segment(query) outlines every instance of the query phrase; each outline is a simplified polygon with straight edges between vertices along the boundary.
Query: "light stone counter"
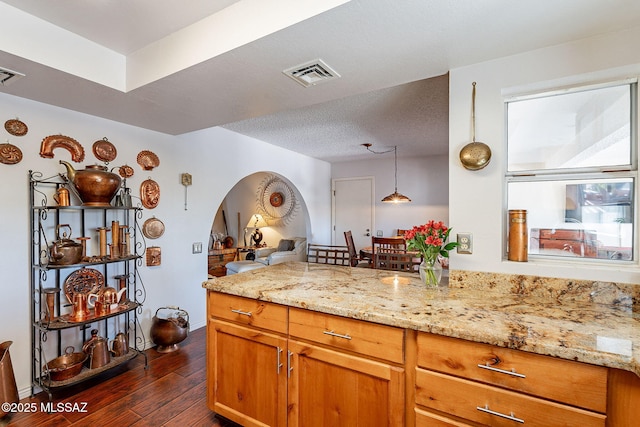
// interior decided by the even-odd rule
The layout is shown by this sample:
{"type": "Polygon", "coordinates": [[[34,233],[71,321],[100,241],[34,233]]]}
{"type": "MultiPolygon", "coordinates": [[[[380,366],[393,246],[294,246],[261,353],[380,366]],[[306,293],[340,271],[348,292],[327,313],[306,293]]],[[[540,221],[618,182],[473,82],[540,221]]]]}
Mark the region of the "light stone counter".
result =
{"type": "Polygon", "coordinates": [[[416,274],[370,269],[300,263],[279,264],[235,275],[213,278],[203,283],[203,287],[209,290],[357,319],[453,337],[630,371],[640,376],[640,285],[565,280],[537,277],[451,271],[449,283],[434,289],[423,286],[416,274]]]}

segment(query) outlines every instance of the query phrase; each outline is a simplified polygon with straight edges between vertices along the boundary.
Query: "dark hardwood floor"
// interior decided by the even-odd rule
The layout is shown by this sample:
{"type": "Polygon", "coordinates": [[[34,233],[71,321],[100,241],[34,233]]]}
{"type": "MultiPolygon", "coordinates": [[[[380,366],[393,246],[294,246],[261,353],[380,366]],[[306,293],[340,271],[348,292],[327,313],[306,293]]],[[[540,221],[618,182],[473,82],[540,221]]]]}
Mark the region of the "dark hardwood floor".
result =
{"type": "MultiPolygon", "coordinates": [[[[140,355],[123,366],[82,384],[59,391],[53,395],[53,405],[62,409],[86,406],[86,412],[63,411],[58,412],[12,413],[0,420],[0,426],[102,426],[120,427],[125,426],[203,426],[232,427],[238,425],[218,416],[206,406],[206,368],[205,361],[206,327],[191,332],[176,352],[161,354],[152,349],[147,350],[148,369],[144,370],[144,357],[140,355]]],[[[40,393],[32,398],[25,398],[20,403],[35,403],[39,409],[41,402],[48,402],[48,394],[40,393]]]]}

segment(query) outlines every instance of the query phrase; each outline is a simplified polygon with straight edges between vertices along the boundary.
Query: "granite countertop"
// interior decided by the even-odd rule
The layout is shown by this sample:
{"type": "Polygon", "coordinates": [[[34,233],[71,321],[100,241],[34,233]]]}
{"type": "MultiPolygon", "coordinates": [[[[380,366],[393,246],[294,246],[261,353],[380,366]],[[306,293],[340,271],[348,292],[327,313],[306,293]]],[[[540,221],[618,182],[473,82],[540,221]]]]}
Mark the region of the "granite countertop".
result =
{"type": "Polygon", "coordinates": [[[422,285],[417,274],[296,262],[279,264],[230,276],[212,278],[203,283],[205,289],[341,316],[453,337],[630,371],[640,376],[640,313],[637,308],[640,301],[640,285],[576,281],[484,273],[451,272],[448,282],[435,289],[422,285]]]}

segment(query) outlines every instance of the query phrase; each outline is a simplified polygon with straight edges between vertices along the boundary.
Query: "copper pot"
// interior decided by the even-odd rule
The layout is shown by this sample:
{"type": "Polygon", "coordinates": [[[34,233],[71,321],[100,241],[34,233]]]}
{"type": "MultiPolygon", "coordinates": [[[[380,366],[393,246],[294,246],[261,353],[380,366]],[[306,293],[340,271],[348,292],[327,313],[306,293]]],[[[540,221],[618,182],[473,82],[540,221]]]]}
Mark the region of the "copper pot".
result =
{"type": "Polygon", "coordinates": [[[50,361],[43,366],[43,371],[49,374],[50,379],[54,381],[62,381],[73,377],[77,375],[81,372],[84,363],[89,356],[83,352],[74,352],[74,347],[70,346],[65,349],[65,354],[50,361]]]}
{"type": "Polygon", "coordinates": [[[169,306],[160,308],[156,311],[156,315],[153,318],[150,333],[152,341],[157,345],[156,350],[161,353],[166,353],[178,350],[178,344],[188,337],[189,329],[188,313],[178,307],[169,306]]]}

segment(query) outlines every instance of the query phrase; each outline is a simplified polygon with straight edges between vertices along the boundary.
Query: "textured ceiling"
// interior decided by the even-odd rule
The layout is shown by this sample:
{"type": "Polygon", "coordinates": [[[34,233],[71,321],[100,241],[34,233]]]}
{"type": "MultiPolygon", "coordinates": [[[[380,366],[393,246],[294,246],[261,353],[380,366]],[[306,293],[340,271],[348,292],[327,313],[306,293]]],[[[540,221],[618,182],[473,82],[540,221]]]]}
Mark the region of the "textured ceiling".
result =
{"type": "Polygon", "coordinates": [[[508,0],[406,0],[399,2],[379,0],[271,0],[192,0],[183,3],[164,0],[103,0],[99,2],[82,1],[0,0],[0,26],[9,37],[0,38],[0,66],[23,72],[27,76],[0,91],[101,117],[174,135],[219,126],[320,159],[336,161],[366,157],[360,143],[398,147],[398,157],[447,153],[447,71],[454,68],[635,26],[640,22],[640,3],[636,0],[543,0],[523,2],[508,0]],[[281,71],[319,57],[341,74],[339,79],[305,89],[281,71]]]}

